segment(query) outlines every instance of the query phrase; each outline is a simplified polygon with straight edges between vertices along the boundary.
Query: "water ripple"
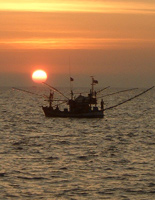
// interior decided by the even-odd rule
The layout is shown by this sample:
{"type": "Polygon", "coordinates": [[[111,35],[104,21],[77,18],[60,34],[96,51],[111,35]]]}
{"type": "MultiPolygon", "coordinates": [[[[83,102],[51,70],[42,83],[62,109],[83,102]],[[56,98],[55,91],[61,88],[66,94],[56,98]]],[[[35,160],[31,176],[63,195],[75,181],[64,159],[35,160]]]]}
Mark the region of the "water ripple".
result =
{"type": "MultiPolygon", "coordinates": [[[[155,95],[154,90],[147,95],[131,103],[122,105],[122,107],[107,112],[105,118],[100,120],[92,119],[59,119],[45,118],[41,109],[32,98],[25,95],[21,97],[19,93],[13,93],[9,90],[4,90],[0,95],[1,114],[0,123],[0,187],[1,192],[0,199],[27,199],[38,199],[73,199],[92,200],[96,199],[121,200],[155,200],[155,195],[154,172],[155,163],[154,159],[155,145],[154,141],[155,137],[154,104],[155,95]],[[12,98],[7,98],[11,95],[12,98]]],[[[125,98],[125,95],[118,98],[125,98]]]]}

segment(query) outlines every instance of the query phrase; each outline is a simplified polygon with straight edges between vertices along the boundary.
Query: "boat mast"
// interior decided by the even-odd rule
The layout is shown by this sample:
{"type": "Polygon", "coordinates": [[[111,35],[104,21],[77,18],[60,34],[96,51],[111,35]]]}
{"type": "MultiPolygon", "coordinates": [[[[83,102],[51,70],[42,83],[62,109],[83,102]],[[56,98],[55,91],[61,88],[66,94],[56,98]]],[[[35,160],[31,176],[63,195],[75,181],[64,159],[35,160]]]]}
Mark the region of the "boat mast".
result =
{"type": "Polygon", "coordinates": [[[92,89],[91,94],[93,98],[94,95],[96,99],[96,95],[97,93],[98,92],[94,91],[94,85],[99,83],[98,82],[98,81],[93,78],[95,77],[91,76],[92,78],[92,82],[91,86],[92,84],[92,89]]]}
{"type": "Polygon", "coordinates": [[[74,80],[71,76],[70,79],[70,88],[71,94],[70,92],[71,96],[71,100],[73,100],[73,87],[72,83],[74,80]]]}
{"type": "Polygon", "coordinates": [[[94,78],[95,77],[91,76],[92,80],[92,84],[91,82],[92,87],[91,94],[93,98],[94,92],[94,78]]]}
{"type": "Polygon", "coordinates": [[[49,105],[50,109],[52,106],[53,98],[54,94],[55,93],[50,90],[49,101],[49,105]]]}
{"type": "Polygon", "coordinates": [[[70,88],[71,100],[73,100],[73,84],[71,83],[75,80],[71,77],[71,71],[70,60],[70,56],[69,59],[69,72],[70,84],[70,88]]]}

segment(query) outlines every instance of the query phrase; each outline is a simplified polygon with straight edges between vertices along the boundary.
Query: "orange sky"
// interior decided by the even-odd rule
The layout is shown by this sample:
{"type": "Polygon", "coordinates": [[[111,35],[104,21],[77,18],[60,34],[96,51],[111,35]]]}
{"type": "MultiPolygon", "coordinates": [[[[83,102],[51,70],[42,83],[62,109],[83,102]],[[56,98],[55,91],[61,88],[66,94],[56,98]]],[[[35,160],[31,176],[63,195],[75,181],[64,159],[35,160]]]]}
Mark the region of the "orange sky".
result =
{"type": "MultiPolygon", "coordinates": [[[[34,69],[41,66],[50,74],[68,73],[68,68],[69,58],[71,61],[71,69],[73,74],[84,74],[88,76],[93,74],[97,76],[100,75],[106,76],[105,80],[114,81],[111,83],[115,84],[114,78],[110,77],[117,77],[117,83],[122,83],[122,77],[125,76],[129,79],[135,77],[135,84],[146,83],[141,85],[153,84],[155,69],[154,65],[155,61],[155,4],[154,0],[136,0],[132,1],[126,0],[83,0],[66,0],[59,0],[55,1],[49,0],[26,0],[20,1],[6,0],[4,1],[0,0],[0,79],[1,77],[0,85],[7,85],[6,80],[1,80],[9,73],[19,73],[31,74],[34,69]],[[141,82],[139,76],[141,77],[141,82]]],[[[130,86],[130,79],[128,83],[130,86]]]]}

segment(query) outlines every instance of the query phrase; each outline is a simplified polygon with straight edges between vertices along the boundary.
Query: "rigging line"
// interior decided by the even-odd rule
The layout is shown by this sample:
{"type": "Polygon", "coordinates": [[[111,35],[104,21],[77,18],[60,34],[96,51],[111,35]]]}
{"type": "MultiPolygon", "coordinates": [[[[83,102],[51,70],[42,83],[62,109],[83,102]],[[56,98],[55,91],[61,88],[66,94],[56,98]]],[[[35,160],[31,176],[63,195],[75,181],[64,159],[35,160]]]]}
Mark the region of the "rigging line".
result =
{"type": "Polygon", "coordinates": [[[109,96],[120,93],[134,90],[139,89],[137,88],[133,88],[131,89],[122,90],[117,92],[116,92],[104,95],[100,97],[97,98],[102,98],[108,96],[109,96]]]}
{"type": "Polygon", "coordinates": [[[96,92],[97,93],[99,93],[109,88],[111,86],[108,86],[96,92]]]}
{"type": "Polygon", "coordinates": [[[68,101],[65,101],[58,104],[54,105],[53,104],[53,108],[57,106],[61,105],[67,102],[68,101]]]}
{"type": "Polygon", "coordinates": [[[40,95],[36,93],[32,92],[22,89],[14,87],[11,88],[14,90],[25,92],[27,93],[36,95],[41,97],[48,98],[46,95],[40,95]]]}
{"type": "Polygon", "coordinates": [[[128,99],[122,102],[120,102],[120,103],[110,107],[104,109],[104,111],[107,110],[114,108],[123,104],[129,101],[133,100],[133,99],[138,97],[145,93],[154,88],[154,86],[136,95],[135,96],[128,99]]]}
{"type": "Polygon", "coordinates": [[[51,88],[52,90],[57,92],[63,96],[64,97],[68,99],[69,101],[69,98],[67,97],[61,92],[55,88],[51,86],[45,82],[41,82],[51,88]]]}
{"type": "MultiPolygon", "coordinates": [[[[60,101],[63,102],[65,101],[66,103],[67,100],[55,99],[51,100],[54,101],[58,101],[56,102],[60,101]]],[[[43,100],[45,101],[49,101],[48,98],[47,100],[43,100]]]]}
{"type": "Polygon", "coordinates": [[[70,55],[69,58],[69,74],[70,86],[70,92],[72,90],[71,77],[71,70],[70,59],[70,55]]]}

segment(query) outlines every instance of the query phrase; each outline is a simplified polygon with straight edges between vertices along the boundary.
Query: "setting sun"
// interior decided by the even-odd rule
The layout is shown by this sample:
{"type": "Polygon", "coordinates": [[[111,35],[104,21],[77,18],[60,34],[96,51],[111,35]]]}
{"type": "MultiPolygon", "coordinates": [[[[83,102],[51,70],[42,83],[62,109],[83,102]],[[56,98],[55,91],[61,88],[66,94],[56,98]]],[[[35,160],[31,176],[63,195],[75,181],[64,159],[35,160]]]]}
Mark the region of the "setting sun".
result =
{"type": "Polygon", "coordinates": [[[47,77],[47,75],[45,71],[41,70],[37,70],[33,72],[32,76],[32,80],[37,83],[41,83],[45,81],[46,81],[47,77]]]}

